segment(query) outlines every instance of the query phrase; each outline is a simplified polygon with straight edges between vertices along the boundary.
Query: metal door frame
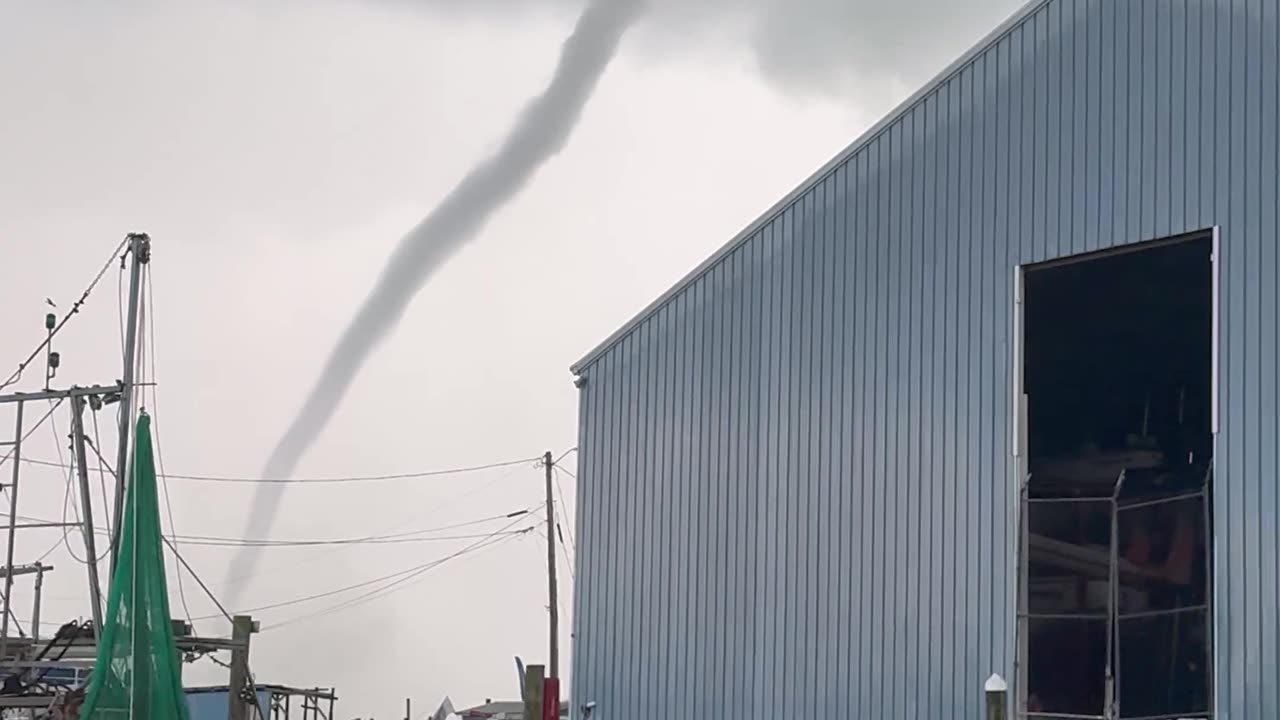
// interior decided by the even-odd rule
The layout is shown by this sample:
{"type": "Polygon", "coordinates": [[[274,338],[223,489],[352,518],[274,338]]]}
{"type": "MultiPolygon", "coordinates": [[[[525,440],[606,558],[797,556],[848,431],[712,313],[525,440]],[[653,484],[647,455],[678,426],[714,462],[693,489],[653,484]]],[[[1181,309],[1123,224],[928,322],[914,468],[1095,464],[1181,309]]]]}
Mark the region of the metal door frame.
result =
{"type": "MultiPolygon", "coordinates": [[[[1210,424],[1215,460],[1219,455],[1221,291],[1221,226],[1215,225],[1198,231],[1042,261],[1016,264],[1012,267],[1013,276],[1011,304],[1012,344],[1012,365],[1009,415],[1013,505],[1016,509],[1014,559],[1016,579],[1013,604],[1015,635],[1014,681],[1012,685],[1011,714],[1019,718],[1026,696],[1026,670],[1028,658],[1027,630],[1024,617],[1029,589],[1028,579],[1023,567],[1028,550],[1022,519],[1024,515],[1024,496],[1029,478],[1027,455],[1027,398],[1025,394],[1025,331],[1024,284],[1027,271],[1058,265],[1082,262],[1184,242],[1210,239],[1211,292],[1211,341],[1210,424]]],[[[1210,607],[1207,630],[1211,662],[1209,695],[1212,717],[1221,718],[1219,690],[1219,656],[1217,649],[1218,610],[1216,600],[1220,586],[1217,531],[1214,525],[1205,529],[1211,540],[1211,575],[1207,601],[1210,607]]],[[[1216,515],[1216,497],[1219,480],[1215,462],[1214,486],[1207,499],[1215,508],[1210,516],[1216,515]]]]}

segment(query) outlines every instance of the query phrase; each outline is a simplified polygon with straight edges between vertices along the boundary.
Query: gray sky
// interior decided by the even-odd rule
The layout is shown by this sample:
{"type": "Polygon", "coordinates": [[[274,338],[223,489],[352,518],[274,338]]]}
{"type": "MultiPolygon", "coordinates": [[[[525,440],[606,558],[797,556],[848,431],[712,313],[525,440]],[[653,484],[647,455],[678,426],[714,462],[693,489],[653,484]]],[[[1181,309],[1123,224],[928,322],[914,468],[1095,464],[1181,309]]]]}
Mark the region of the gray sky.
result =
{"type": "MultiPolygon", "coordinates": [[[[494,149],[525,100],[543,86],[578,5],[566,1],[491,0],[478,11],[459,12],[438,2],[131,2],[100,9],[69,2],[0,3],[0,89],[0,307],[0,367],[9,368],[40,340],[45,296],[67,308],[125,232],[142,229],[153,235],[157,398],[151,402],[168,472],[254,477],[395,244],[475,162],[494,149]]],[[[705,2],[690,16],[656,0],[655,8],[604,78],[569,146],[421,291],[393,336],[376,352],[299,472],[302,476],[390,473],[510,460],[576,444],[576,397],[566,367],[875,121],[898,98],[1012,10],[1010,1],[982,0],[980,12],[939,16],[948,34],[906,23],[936,3],[914,0],[894,15],[863,4],[812,2],[817,25],[790,20],[774,2],[705,2]],[[876,33],[832,33],[862,17],[876,33]]],[[[342,716],[395,716],[407,695],[425,710],[448,692],[459,705],[516,694],[512,656],[545,659],[544,600],[542,537],[534,533],[442,567],[383,600],[266,632],[254,642],[253,667],[261,681],[340,687],[342,716]]],[[[457,477],[345,486],[290,486],[272,536],[284,538],[358,536],[440,526],[533,506],[541,501],[540,473],[530,466],[457,477]]],[[[248,607],[296,599],[424,563],[467,545],[460,542],[269,550],[240,595],[248,607]]],[[[58,342],[66,384],[111,380],[119,375],[114,269],[58,342]]],[[[253,487],[172,480],[178,533],[225,536],[240,533],[253,487]]],[[[47,585],[45,618],[55,622],[85,613],[83,569],[61,548],[48,557],[58,568],[47,585]]],[[[22,514],[57,519],[63,512],[64,481],[56,470],[24,468],[22,514]]],[[[185,554],[220,594],[231,550],[191,547],[185,554]]],[[[347,595],[259,613],[265,626],[325,610],[347,595]]],[[[40,531],[22,537],[17,557],[32,560],[61,536],[40,531]]],[[[187,673],[190,681],[225,682],[225,672],[206,661],[187,673]]],[[[54,433],[45,429],[27,454],[56,460],[54,433]]],[[[192,615],[208,615],[213,606],[187,581],[192,615]]],[[[197,623],[206,634],[226,632],[220,622],[197,623]]]]}

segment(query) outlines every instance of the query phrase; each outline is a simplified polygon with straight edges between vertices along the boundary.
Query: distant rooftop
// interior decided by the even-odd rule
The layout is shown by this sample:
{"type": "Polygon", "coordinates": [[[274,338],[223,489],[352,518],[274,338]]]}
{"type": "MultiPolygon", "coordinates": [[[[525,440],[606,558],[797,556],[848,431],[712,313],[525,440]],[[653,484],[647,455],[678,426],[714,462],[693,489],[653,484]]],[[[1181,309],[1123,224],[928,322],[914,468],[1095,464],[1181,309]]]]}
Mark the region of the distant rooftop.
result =
{"type": "MultiPolygon", "coordinates": [[[[466,720],[522,720],[524,707],[521,701],[487,701],[486,704],[456,712],[458,716],[466,720]]],[[[560,717],[568,717],[569,706],[567,702],[561,702],[560,717]]]]}

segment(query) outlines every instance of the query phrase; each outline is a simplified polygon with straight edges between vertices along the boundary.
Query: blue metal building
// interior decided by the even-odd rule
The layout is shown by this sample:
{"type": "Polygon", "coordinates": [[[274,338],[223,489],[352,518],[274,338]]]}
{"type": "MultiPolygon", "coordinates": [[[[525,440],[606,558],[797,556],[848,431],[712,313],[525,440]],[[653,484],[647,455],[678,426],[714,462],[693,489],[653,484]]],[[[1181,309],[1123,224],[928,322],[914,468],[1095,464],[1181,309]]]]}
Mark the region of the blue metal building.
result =
{"type": "Polygon", "coordinates": [[[576,707],[593,700],[599,720],[803,717],[947,720],[980,716],[982,682],[993,671],[1014,678],[1017,669],[1020,463],[1017,295],[1025,266],[1163,238],[1200,234],[1213,240],[1213,711],[1232,720],[1280,718],[1277,516],[1278,226],[1280,142],[1280,11],[1275,0],[1040,0],[1019,13],[573,367],[581,386],[579,508],[573,687],[576,707]]]}

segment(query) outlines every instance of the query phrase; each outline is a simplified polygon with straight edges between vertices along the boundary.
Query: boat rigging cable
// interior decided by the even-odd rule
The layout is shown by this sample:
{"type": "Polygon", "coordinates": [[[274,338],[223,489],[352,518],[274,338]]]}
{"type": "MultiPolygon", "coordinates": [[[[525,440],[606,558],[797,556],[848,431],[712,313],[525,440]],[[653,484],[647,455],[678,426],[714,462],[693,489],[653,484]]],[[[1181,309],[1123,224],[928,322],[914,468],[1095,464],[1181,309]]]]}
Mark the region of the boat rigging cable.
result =
{"type": "Polygon", "coordinates": [[[0,384],[0,391],[6,389],[19,381],[28,366],[40,356],[41,352],[47,348],[54,338],[63,328],[80,310],[96,286],[119,256],[123,261],[122,253],[130,241],[127,236],[115,250],[79,298],[62,318],[58,324],[48,332],[46,336],[26,359],[20,363],[17,368],[7,380],[0,384]]]}

